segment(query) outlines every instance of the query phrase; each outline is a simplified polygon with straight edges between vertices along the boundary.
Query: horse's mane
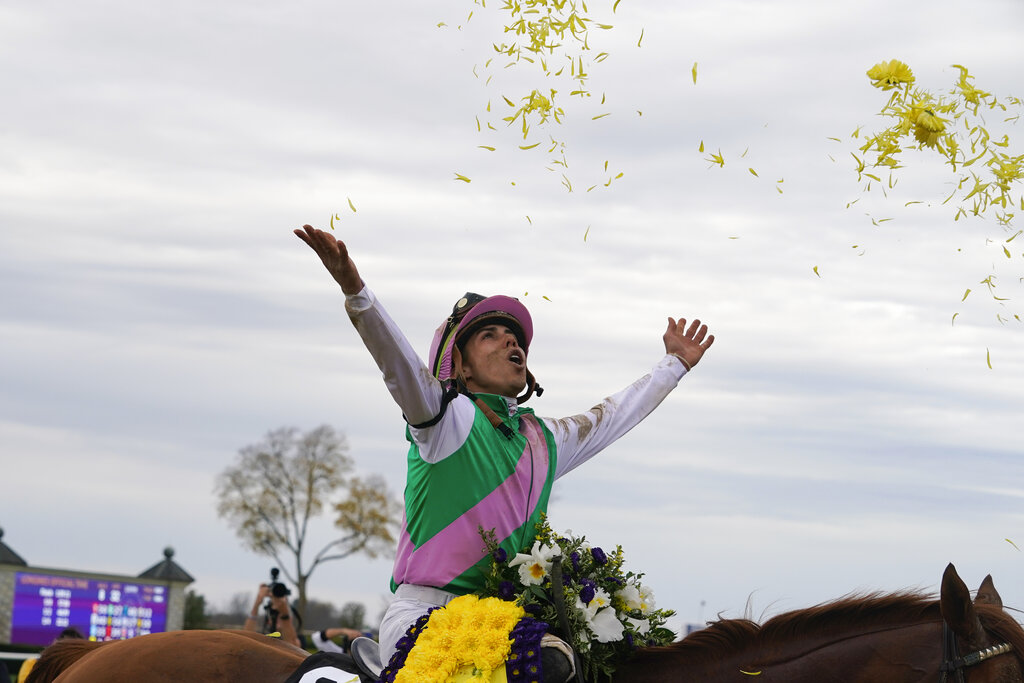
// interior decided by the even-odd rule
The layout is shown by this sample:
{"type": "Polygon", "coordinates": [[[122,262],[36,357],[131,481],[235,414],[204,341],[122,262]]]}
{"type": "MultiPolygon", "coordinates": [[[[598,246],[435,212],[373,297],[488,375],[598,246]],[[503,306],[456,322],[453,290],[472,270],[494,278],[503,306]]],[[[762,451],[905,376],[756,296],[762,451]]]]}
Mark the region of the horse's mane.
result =
{"type": "Polygon", "coordinates": [[[106,643],[85,640],[68,638],[59,640],[43,650],[40,657],[29,673],[24,683],[50,683],[67,668],[87,654],[106,643]]]}
{"type": "MultiPolygon", "coordinates": [[[[852,623],[864,629],[895,627],[928,621],[941,621],[939,602],[935,597],[911,592],[889,594],[852,595],[835,601],[778,615],[761,624],[747,619],[727,619],[709,623],[706,628],[692,633],[682,640],[667,646],[642,649],[643,658],[684,657],[687,662],[701,663],[711,661],[755,647],[764,648],[791,642],[797,637],[824,637],[847,631],[852,623]]],[[[981,604],[975,607],[982,624],[994,639],[1011,643],[1017,653],[1024,653],[1024,629],[998,606],[981,604]]]]}

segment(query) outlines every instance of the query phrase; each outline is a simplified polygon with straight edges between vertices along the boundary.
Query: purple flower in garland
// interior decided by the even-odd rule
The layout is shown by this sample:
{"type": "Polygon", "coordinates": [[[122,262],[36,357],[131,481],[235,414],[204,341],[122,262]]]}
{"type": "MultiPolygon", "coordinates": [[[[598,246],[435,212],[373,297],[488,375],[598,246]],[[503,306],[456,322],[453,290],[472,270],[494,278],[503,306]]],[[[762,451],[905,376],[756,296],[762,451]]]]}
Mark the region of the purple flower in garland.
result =
{"type": "Polygon", "coordinates": [[[602,566],[606,564],[608,559],[604,551],[599,547],[595,547],[591,549],[591,553],[595,563],[599,566],[602,566]]]}
{"type": "Polygon", "coordinates": [[[578,551],[573,551],[570,555],[570,559],[573,569],[578,572],[580,568],[580,555],[578,551]]]}
{"type": "Polygon", "coordinates": [[[505,563],[507,559],[507,553],[505,549],[501,547],[499,547],[492,552],[492,556],[495,562],[499,563],[505,563]]]}
{"type": "Polygon", "coordinates": [[[592,582],[587,581],[580,590],[579,596],[580,600],[584,605],[588,605],[595,598],[595,589],[592,582]]]}
{"type": "Polygon", "coordinates": [[[402,668],[409,653],[415,644],[416,640],[427,624],[431,613],[438,608],[432,607],[427,613],[422,616],[408,629],[403,637],[396,643],[396,650],[387,665],[381,672],[378,683],[393,683],[398,672],[402,668]]]}
{"type": "Polygon", "coordinates": [[[523,683],[542,680],[543,674],[541,662],[541,654],[540,641],[548,627],[548,623],[529,617],[523,617],[511,631],[510,638],[513,642],[508,660],[506,664],[506,674],[508,683],[523,683]]]}
{"type": "Polygon", "coordinates": [[[503,600],[510,601],[514,598],[515,592],[514,584],[510,581],[505,580],[500,582],[498,589],[498,596],[503,600]]]}

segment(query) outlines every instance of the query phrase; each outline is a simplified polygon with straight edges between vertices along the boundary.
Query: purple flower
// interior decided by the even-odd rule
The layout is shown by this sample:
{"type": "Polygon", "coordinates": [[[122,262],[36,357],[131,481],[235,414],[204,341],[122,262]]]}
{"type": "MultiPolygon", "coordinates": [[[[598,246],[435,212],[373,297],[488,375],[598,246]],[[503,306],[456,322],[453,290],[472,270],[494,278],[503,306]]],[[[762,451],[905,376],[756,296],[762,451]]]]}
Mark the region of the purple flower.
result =
{"type": "Polygon", "coordinates": [[[605,553],[602,549],[598,547],[593,547],[591,551],[595,564],[601,566],[607,563],[607,557],[605,553]]]}
{"type": "Polygon", "coordinates": [[[593,584],[589,582],[585,583],[580,591],[579,598],[586,606],[595,598],[595,590],[593,584]]]}
{"type": "Polygon", "coordinates": [[[503,548],[499,547],[492,552],[492,556],[495,562],[500,563],[506,562],[507,558],[507,551],[503,548]]]}
{"type": "Polygon", "coordinates": [[[580,555],[578,551],[573,551],[570,555],[570,560],[574,570],[579,571],[580,567],[580,555]]]}
{"type": "Polygon", "coordinates": [[[502,599],[508,601],[512,600],[515,592],[513,582],[505,580],[500,582],[498,589],[498,596],[502,599]]]}

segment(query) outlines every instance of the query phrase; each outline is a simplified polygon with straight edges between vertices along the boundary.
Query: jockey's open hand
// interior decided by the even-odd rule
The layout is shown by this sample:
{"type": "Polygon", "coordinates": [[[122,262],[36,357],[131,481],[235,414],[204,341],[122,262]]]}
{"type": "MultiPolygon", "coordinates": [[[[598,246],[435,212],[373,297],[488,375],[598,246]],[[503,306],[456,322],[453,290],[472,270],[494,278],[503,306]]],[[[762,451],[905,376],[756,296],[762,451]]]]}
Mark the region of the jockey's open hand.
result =
{"type": "Polygon", "coordinates": [[[297,229],[293,232],[315,251],[327,269],[346,295],[357,294],[363,287],[362,281],[355,265],[349,255],[346,245],[328,232],[306,225],[301,229],[297,229]]]}
{"type": "Polygon", "coordinates": [[[663,336],[666,352],[675,355],[680,358],[689,370],[698,363],[707,349],[711,347],[715,339],[714,335],[709,335],[707,325],[701,324],[700,320],[694,319],[687,329],[686,319],[681,318],[677,321],[669,316],[667,329],[663,336]]]}

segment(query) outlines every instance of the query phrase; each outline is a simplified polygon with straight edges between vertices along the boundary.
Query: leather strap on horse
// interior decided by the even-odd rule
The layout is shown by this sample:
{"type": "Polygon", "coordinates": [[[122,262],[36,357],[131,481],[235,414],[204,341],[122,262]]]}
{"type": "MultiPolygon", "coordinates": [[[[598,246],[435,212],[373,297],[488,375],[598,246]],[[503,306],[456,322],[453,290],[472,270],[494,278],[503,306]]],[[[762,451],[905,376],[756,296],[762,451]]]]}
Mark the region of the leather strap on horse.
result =
{"type": "MultiPolygon", "coordinates": [[[[555,555],[552,560],[551,574],[552,596],[560,629],[564,634],[566,642],[571,646],[573,641],[572,632],[569,626],[565,602],[562,565],[562,555],[555,555]]],[[[582,679],[583,673],[582,663],[574,647],[572,653],[576,672],[582,679]]]]}

